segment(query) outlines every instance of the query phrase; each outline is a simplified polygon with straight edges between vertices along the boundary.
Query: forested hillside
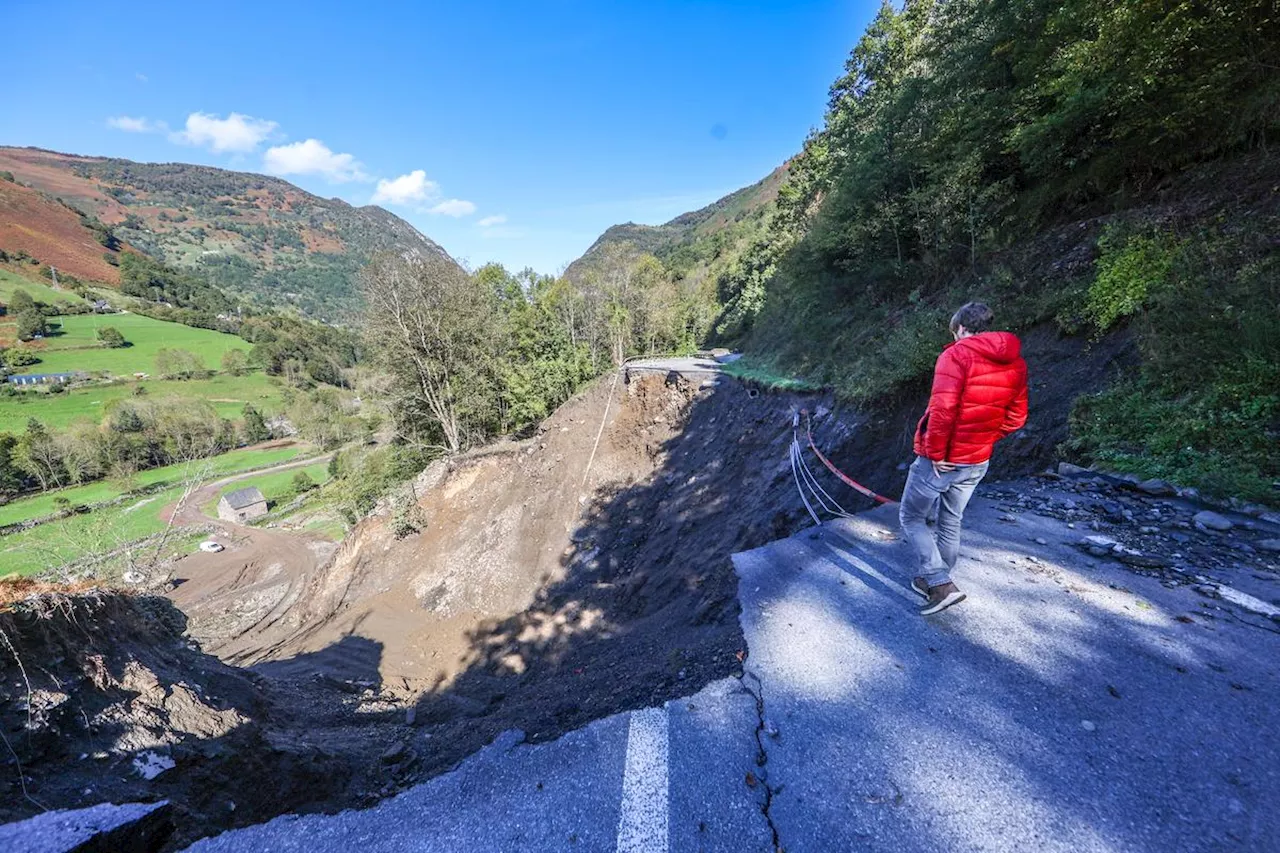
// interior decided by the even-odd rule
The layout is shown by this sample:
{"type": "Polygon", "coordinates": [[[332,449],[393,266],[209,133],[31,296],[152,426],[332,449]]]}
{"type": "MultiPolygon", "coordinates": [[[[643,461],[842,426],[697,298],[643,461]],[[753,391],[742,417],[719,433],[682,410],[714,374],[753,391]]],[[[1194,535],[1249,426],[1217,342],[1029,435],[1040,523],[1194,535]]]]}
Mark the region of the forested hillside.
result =
{"type": "MultiPolygon", "coordinates": [[[[93,244],[91,225],[158,261],[189,272],[232,293],[271,306],[291,306],[313,317],[343,323],[359,305],[357,272],[372,256],[383,251],[426,251],[442,254],[444,250],[404,221],[377,206],[354,207],[339,199],[322,199],[277,178],[188,164],[155,164],[116,159],[69,155],[35,149],[0,148],[0,170],[25,187],[0,188],[16,199],[13,205],[0,193],[0,207],[13,222],[12,234],[0,228],[0,248],[25,251],[45,263],[65,262],[63,249],[71,242],[93,244]],[[86,229],[79,235],[52,233],[60,205],[84,215],[86,229]],[[38,203],[26,197],[38,194],[44,199],[38,217],[15,202],[38,203]]],[[[102,257],[101,250],[80,264],[89,270],[77,275],[115,283],[114,257],[102,257]]]]}
{"type": "Polygon", "coordinates": [[[948,312],[969,298],[990,301],[1007,328],[1051,325],[1087,353],[1091,341],[1122,334],[1135,337],[1143,364],[1105,393],[1077,401],[1068,453],[1217,490],[1267,499],[1280,475],[1280,335],[1280,261],[1273,236],[1280,231],[1280,165],[1273,150],[1280,123],[1280,13],[1270,0],[1117,3],[1100,0],[1001,0],[994,2],[910,0],[900,7],[886,3],[852,52],[843,75],[832,86],[825,124],[807,138],[757,236],[719,266],[714,338],[744,346],[749,370],[799,376],[868,403],[927,375],[943,342],[948,312]]]}

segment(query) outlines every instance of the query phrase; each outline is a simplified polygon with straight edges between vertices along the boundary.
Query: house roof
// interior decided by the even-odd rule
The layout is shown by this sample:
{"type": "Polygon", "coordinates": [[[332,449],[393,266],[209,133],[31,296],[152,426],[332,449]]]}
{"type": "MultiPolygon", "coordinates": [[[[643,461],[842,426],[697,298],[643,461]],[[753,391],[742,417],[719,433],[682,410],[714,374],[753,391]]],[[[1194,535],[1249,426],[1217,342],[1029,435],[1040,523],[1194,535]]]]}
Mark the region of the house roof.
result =
{"type": "Polygon", "coordinates": [[[259,489],[255,487],[247,487],[230,492],[223,496],[223,500],[227,502],[232,509],[241,509],[260,502],[264,502],[265,498],[259,489]]]}

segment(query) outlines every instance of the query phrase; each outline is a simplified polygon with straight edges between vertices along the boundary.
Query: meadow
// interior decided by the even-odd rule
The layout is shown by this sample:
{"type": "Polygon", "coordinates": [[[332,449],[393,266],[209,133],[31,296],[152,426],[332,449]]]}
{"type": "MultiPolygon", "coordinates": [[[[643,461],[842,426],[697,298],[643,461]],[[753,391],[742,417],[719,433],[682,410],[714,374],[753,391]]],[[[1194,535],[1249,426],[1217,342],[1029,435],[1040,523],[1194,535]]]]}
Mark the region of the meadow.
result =
{"type": "Polygon", "coordinates": [[[296,495],[292,481],[299,471],[305,472],[317,486],[328,480],[328,462],[319,462],[308,466],[239,479],[219,491],[218,497],[203,508],[206,514],[216,516],[217,500],[229,492],[248,487],[257,487],[268,501],[269,507],[273,511],[278,503],[290,500],[296,495]]]}
{"type": "Polygon", "coordinates": [[[44,284],[30,280],[7,269],[0,268],[0,303],[8,304],[14,291],[18,289],[25,290],[34,300],[52,305],[59,301],[75,304],[85,302],[82,298],[71,291],[56,289],[44,284]]]}
{"type": "Polygon", "coordinates": [[[199,357],[206,368],[217,370],[224,354],[233,349],[249,352],[250,344],[236,336],[211,330],[191,327],[134,314],[85,314],[54,318],[50,323],[54,333],[30,346],[41,361],[21,372],[46,373],[81,371],[105,371],[117,376],[131,376],[136,372],[156,374],[156,353],[163,348],[188,350],[199,357]],[[97,342],[96,333],[100,327],[115,327],[129,344],[119,348],[103,348],[97,342]]]}
{"type": "MultiPolygon", "coordinates": [[[[77,387],[60,394],[50,394],[44,390],[24,390],[13,396],[0,396],[0,432],[22,432],[29,418],[35,417],[50,428],[63,428],[78,420],[101,422],[110,402],[130,396],[141,386],[152,399],[173,396],[208,400],[223,418],[239,421],[244,403],[251,403],[266,416],[277,413],[281,400],[281,389],[277,380],[255,371],[239,377],[221,374],[205,379],[181,380],[160,380],[154,379],[77,387]]],[[[40,370],[40,365],[28,370],[40,370]]]]}
{"type": "Polygon", "coordinates": [[[166,522],[160,518],[160,511],[181,496],[184,487],[177,485],[143,498],[134,503],[123,503],[85,514],[75,515],[0,538],[0,576],[11,573],[30,574],[68,564],[89,554],[110,552],[130,542],[147,537],[164,529],[166,522]]]}
{"type": "MultiPolygon", "coordinates": [[[[160,491],[86,513],[47,523],[0,538],[0,577],[11,573],[32,574],[69,564],[90,554],[110,552],[164,530],[167,522],[159,515],[163,509],[178,500],[183,491],[184,465],[146,472],[157,475],[167,471],[167,478],[152,484],[172,483],[160,491]]],[[[304,448],[296,445],[290,448],[236,451],[206,461],[210,467],[201,473],[207,478],[235,472],[237,465],[243,470],[282,462],[300,454],[304,448]]],[[[318,484],[327,479],[327,463],[322,462],[302,468],[241,480],[227,486],[226,490],[257,484],[272,501],[293,497],[292,479],[297,470],[305,470],[318,484]]],[[[177,528],[165,544],[166,553],[189,548],[199,537],[177,528]]],[[[68,496],[77,489],[67,489],[59,494],[68,496]]],[[[106,484],[92,484],[80,489],[90,489],[106,484]]],[[[15,503],[31,503],[47,496],[15,503]]]]}
{"type": "MultiPolygon", "coordinates": [[[[124,491],[117,485],[105,479],[86,484],[43,493],[13,501],[0,507],[0,526],[49,515],[56,510],[55,501],[64,498],[73,505],[91,505],[112,500],[121,496],[124,491]]],[[[298,443],[283,447],[243,448],[191,464],[204,480],[287,462],[312,449],[309,445],[298,443]]],[[[138,489],[181,483],[194,470],[186,463],[155,468],[140,472],[134,478],[134,487],[138,489]]],[[[281,472],[288,477],[293,476],[293,471],[281,472]]],[[[322,462],[319,467],[323,469],[327,466],[322,462]]],[[[59,526],[57,522],[45,526],[59,526]]]]}

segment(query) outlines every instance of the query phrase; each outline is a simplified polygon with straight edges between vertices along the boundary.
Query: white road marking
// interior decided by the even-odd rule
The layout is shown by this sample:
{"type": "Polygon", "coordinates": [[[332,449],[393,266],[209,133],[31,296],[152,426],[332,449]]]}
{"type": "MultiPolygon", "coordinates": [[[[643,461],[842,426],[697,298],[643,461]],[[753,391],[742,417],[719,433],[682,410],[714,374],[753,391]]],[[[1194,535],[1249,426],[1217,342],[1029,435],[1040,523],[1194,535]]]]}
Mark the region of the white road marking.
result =
{"type": "Polygon", "coordinates": [[[665,706],[632,712],[630,716],[620,817],[617,839],[617,853],[668,853],[668,716],[665,706]]]}

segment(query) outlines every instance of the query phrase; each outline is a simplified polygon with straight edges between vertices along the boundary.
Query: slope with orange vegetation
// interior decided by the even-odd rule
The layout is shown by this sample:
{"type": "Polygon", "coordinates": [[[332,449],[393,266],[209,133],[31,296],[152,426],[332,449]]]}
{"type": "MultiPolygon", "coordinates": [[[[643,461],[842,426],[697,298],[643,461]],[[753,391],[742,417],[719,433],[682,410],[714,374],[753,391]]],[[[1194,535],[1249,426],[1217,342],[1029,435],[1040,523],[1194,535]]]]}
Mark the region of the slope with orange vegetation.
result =
{"type": "Polygon", "coordinates": [[[83,225],[77,213],[34,189],[6,180],[0,180],[0,247],[10,252],[21,250],[43,263],[84,280],[119,285],[119,270],[104,259],[105,248],[98,242],[96,233],[83,225]]]}
{"type": "MultiPolygon", "coordinates": [[[[177,268],[195,271],[208,282],[236,294],[255,295],[268,304],[287,304],[320,319],[344,317],[360,307],[358,273],[368,259],[381,252],[435,252],[447,256],[443,249],[398,217],[374,206],[356,207],[338,198],[320,198],[276,177],[181,163],[141,163],[117,158],[89,157],[30,148],[0,148],[0,172],[11,172],[18,182],[103,222],[120,241],[177,268]]],[[[42,228],[21,217],[16,222],[35,232],[42,228]]]]}

